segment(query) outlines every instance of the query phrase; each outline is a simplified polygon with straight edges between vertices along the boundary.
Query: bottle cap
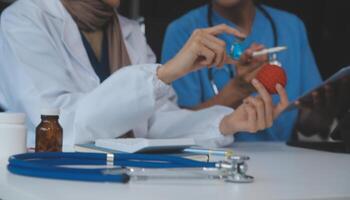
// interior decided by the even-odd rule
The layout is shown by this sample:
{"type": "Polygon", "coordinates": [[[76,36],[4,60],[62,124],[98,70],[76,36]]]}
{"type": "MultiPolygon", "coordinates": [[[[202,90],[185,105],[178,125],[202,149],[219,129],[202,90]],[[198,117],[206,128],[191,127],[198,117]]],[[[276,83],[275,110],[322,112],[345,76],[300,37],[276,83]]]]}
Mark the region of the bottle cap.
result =
{"type": "Polygon", "coordinates": [[[17,113],[3,112],[5,113],[0,113],[0,124],[25,124],[25,120],[26,116],[24,113],[17,113]]]}
{"type": "Polygon", "coordinates": [[[60,112],[61,111],[57,108],[42,108],[41,111],[41,115],[46,116],[59,116],[60,112]]]}

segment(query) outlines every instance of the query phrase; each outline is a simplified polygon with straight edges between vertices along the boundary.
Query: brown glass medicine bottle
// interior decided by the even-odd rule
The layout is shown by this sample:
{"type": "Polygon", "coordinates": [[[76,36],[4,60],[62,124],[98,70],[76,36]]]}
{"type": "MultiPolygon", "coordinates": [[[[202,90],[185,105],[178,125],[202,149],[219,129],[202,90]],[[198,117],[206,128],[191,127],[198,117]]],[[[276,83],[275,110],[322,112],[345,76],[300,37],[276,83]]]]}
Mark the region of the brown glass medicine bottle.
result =
{"type": "Polygon", "coordinates": [[[36,131],[36,137],[35,152],[61,152],[62,150],[63,132],[63,130],[59,123],[59,110],[57,109],[43,109],[41,113],[41,123],[37,126],[36,131]]]}

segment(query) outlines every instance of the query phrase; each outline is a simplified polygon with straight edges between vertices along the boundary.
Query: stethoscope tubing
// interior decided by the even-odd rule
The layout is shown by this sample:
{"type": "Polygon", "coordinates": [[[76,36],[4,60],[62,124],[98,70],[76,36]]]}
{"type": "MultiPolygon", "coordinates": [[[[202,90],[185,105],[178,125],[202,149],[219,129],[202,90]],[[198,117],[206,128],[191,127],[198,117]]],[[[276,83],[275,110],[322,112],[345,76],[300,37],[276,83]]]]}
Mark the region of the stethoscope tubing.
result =
{"type": "MultiPolygon", "coordinates": [[[[30,163],[33,167],[33,164],[58,165],[58,164],[65,165],[102,165],[106,164],[106,154],[100,153],[75,153],[65,152],[61,153],[51,152],[47,152],[45,153],[30,153],[15,155],[10,157],[9,162],[10,164],[14,162],[17,164],[17,162],[22,162],[26,164],[30,163]]],[[[113,154],[114,158],[114,162],[120,166],[120,164],[125,163],[124,165],[128,163],[133,163],[164,164],[164,163],[176,165],[191,166],[201,166],[205,163],[208,164],[208,162],[202,162],[175,156],[151,154],[138,154],[118,153],[113,154]]],[[[158,166],[157,164],[153,166],[158,166]]],[[[209,165],[205,167],[210,167],[209,165]]]]}
{"type": "Polygon", "coordinates": [[[73,171],[71,171],[67,169],[56,169],[53,171],[40,169],[26,168],[10,165],[9,164],[8,169],[9,171],[14,174],[32,177],[43,178],[53,179],[68,180],[79,181],[102,182],[108,182],[127,183],[130,179],[129,175],[125,174],[106,174],[102,172],[104,171],[99,171],[99,173],[85,173],[87,169],[84,169],[84,173],[81,172],[77,173],[73,171]]]}
{"type": "MultiPolygon", "coordinates": [[[[107,168],[104,167],[91,169],[87,168],[68,167],[68,166],[95,165],[101,165],[105,166],[107,163],[107,158],[106,154],[100,153],[27,153],[11,156],[9,159],[8,170],[12,173],[27,176],[68,180],[92,181],[99,182],[103,181],[112,182],[119,182],[123,183],[129,180],[128,175],[124,173],[106,174],[107,168]]],[[[196,161],[180,157],[174,156],[147,154],[135,154],[119,153],[117,154],[113,154],[114,157],[113,166],[121,168],[129,167],[146,168],[215,168],[217,163],[196,161]]]]}

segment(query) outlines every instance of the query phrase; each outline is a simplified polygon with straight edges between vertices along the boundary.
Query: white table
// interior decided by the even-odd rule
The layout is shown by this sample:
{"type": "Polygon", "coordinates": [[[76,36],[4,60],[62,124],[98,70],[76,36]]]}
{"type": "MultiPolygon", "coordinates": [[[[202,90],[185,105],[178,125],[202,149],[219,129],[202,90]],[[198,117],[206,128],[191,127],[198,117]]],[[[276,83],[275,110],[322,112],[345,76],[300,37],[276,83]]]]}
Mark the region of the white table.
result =
{"type": "Polygon", "coordinates": [[[190,200],[221,199],[309,199],[315,200],[320,199],[324,200],[334,199],[338,200],[343,199],[350,199],[350,155],[329,153],[289,147],[281,143],[236,143],[234,146],[235,151],[241,154],[249,155],[252,159],[248,162],[249,166],[249,174],[255,176],[255,182],[250,184],[240,184],[226,183],[218,181],[198,180],[156,181],[132,182],[128,184],[96,183],[50,180],[18,176],[8,173],[6,169],[5,163],[0,164],[0,199],[4,200],[19,199],[37,200],[38,199],[48,200],[61,199],[83,199],[85,200],[108,199],[131,200],[129,199],[175,200],[192,199],[190,200]]]}

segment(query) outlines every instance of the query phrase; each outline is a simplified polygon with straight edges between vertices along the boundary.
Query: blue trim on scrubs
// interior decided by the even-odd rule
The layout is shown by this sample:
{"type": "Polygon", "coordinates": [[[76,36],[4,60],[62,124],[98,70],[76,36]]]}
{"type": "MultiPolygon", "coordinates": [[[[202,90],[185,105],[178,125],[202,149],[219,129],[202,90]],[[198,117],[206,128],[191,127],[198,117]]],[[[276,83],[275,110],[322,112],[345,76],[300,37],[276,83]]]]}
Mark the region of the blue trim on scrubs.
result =
{"type": "Polygon", "coordinates": [[[109,62],[108,45],[108,41],[106,32],[104,32],[103,37],[101,53],[100,60],[97,58],[90,44],[87,40],[85,36],[81,33],[82,38],[84,46],[87,52],[91,65],[92,65],[95,72],[99,78],[101,83],[111,75],[111,72],[109,66],[109,62]]]}
{"type": "MultiPolygon", "coordinates": [[[[288,46],[288,50],[278,54],[278,58],[286,72],[288,76],[288,84],[286,88],[290,100],[293,100],[307,91],[315,87],[321,83],[321,78],[308,42],[305,27],[301,20],[294,15],[286,12],[265,6],[264,7],[273,18],[276,25],[280,46],[284,45],[288,46]]],[[[196,28],[208,28],[207,17],[207,4],[189,12],[169,25],[166,32],[163,45],[162,60],[162,64],[173,58],[182,47],[196,28]]],[[[212,98],[214,95],[208,76],[208,69],[206,68],[192,73],[174,82],[173,86],[178,96],[178,104],[183,107],[194,107],[212,98]]],[[[284,141],[288,139],[292,131],[297,114],[297,111],[292,111],[281,115],[275,122],[272,128],[262,131],[258,134],[240,133],[235,135],[236,141],[284,141]]],[[[242,44],[243,48],[247,48],[254,42],[262,44],[268,47],[272,47],[274,42],[273,33],[271,25],[267,18],[257,9],[251,33],[242,44]]],[[[220,90],[227,84],[230,79],[226,69],[213,69],[214,80],[220,90]]],[[[213,24],[215,25],[224,23],[233,27],[237,27],[232,22],[220,16],[217,12],[213,12],[213,24]]],[[[227,51],[229,52],[230,45],[235,39],[233,35],[222,34],[218,36],[227,43],[227,51]]],[[[273,96],[274,102],[278,102],[278,96],[273,96]]]]}

